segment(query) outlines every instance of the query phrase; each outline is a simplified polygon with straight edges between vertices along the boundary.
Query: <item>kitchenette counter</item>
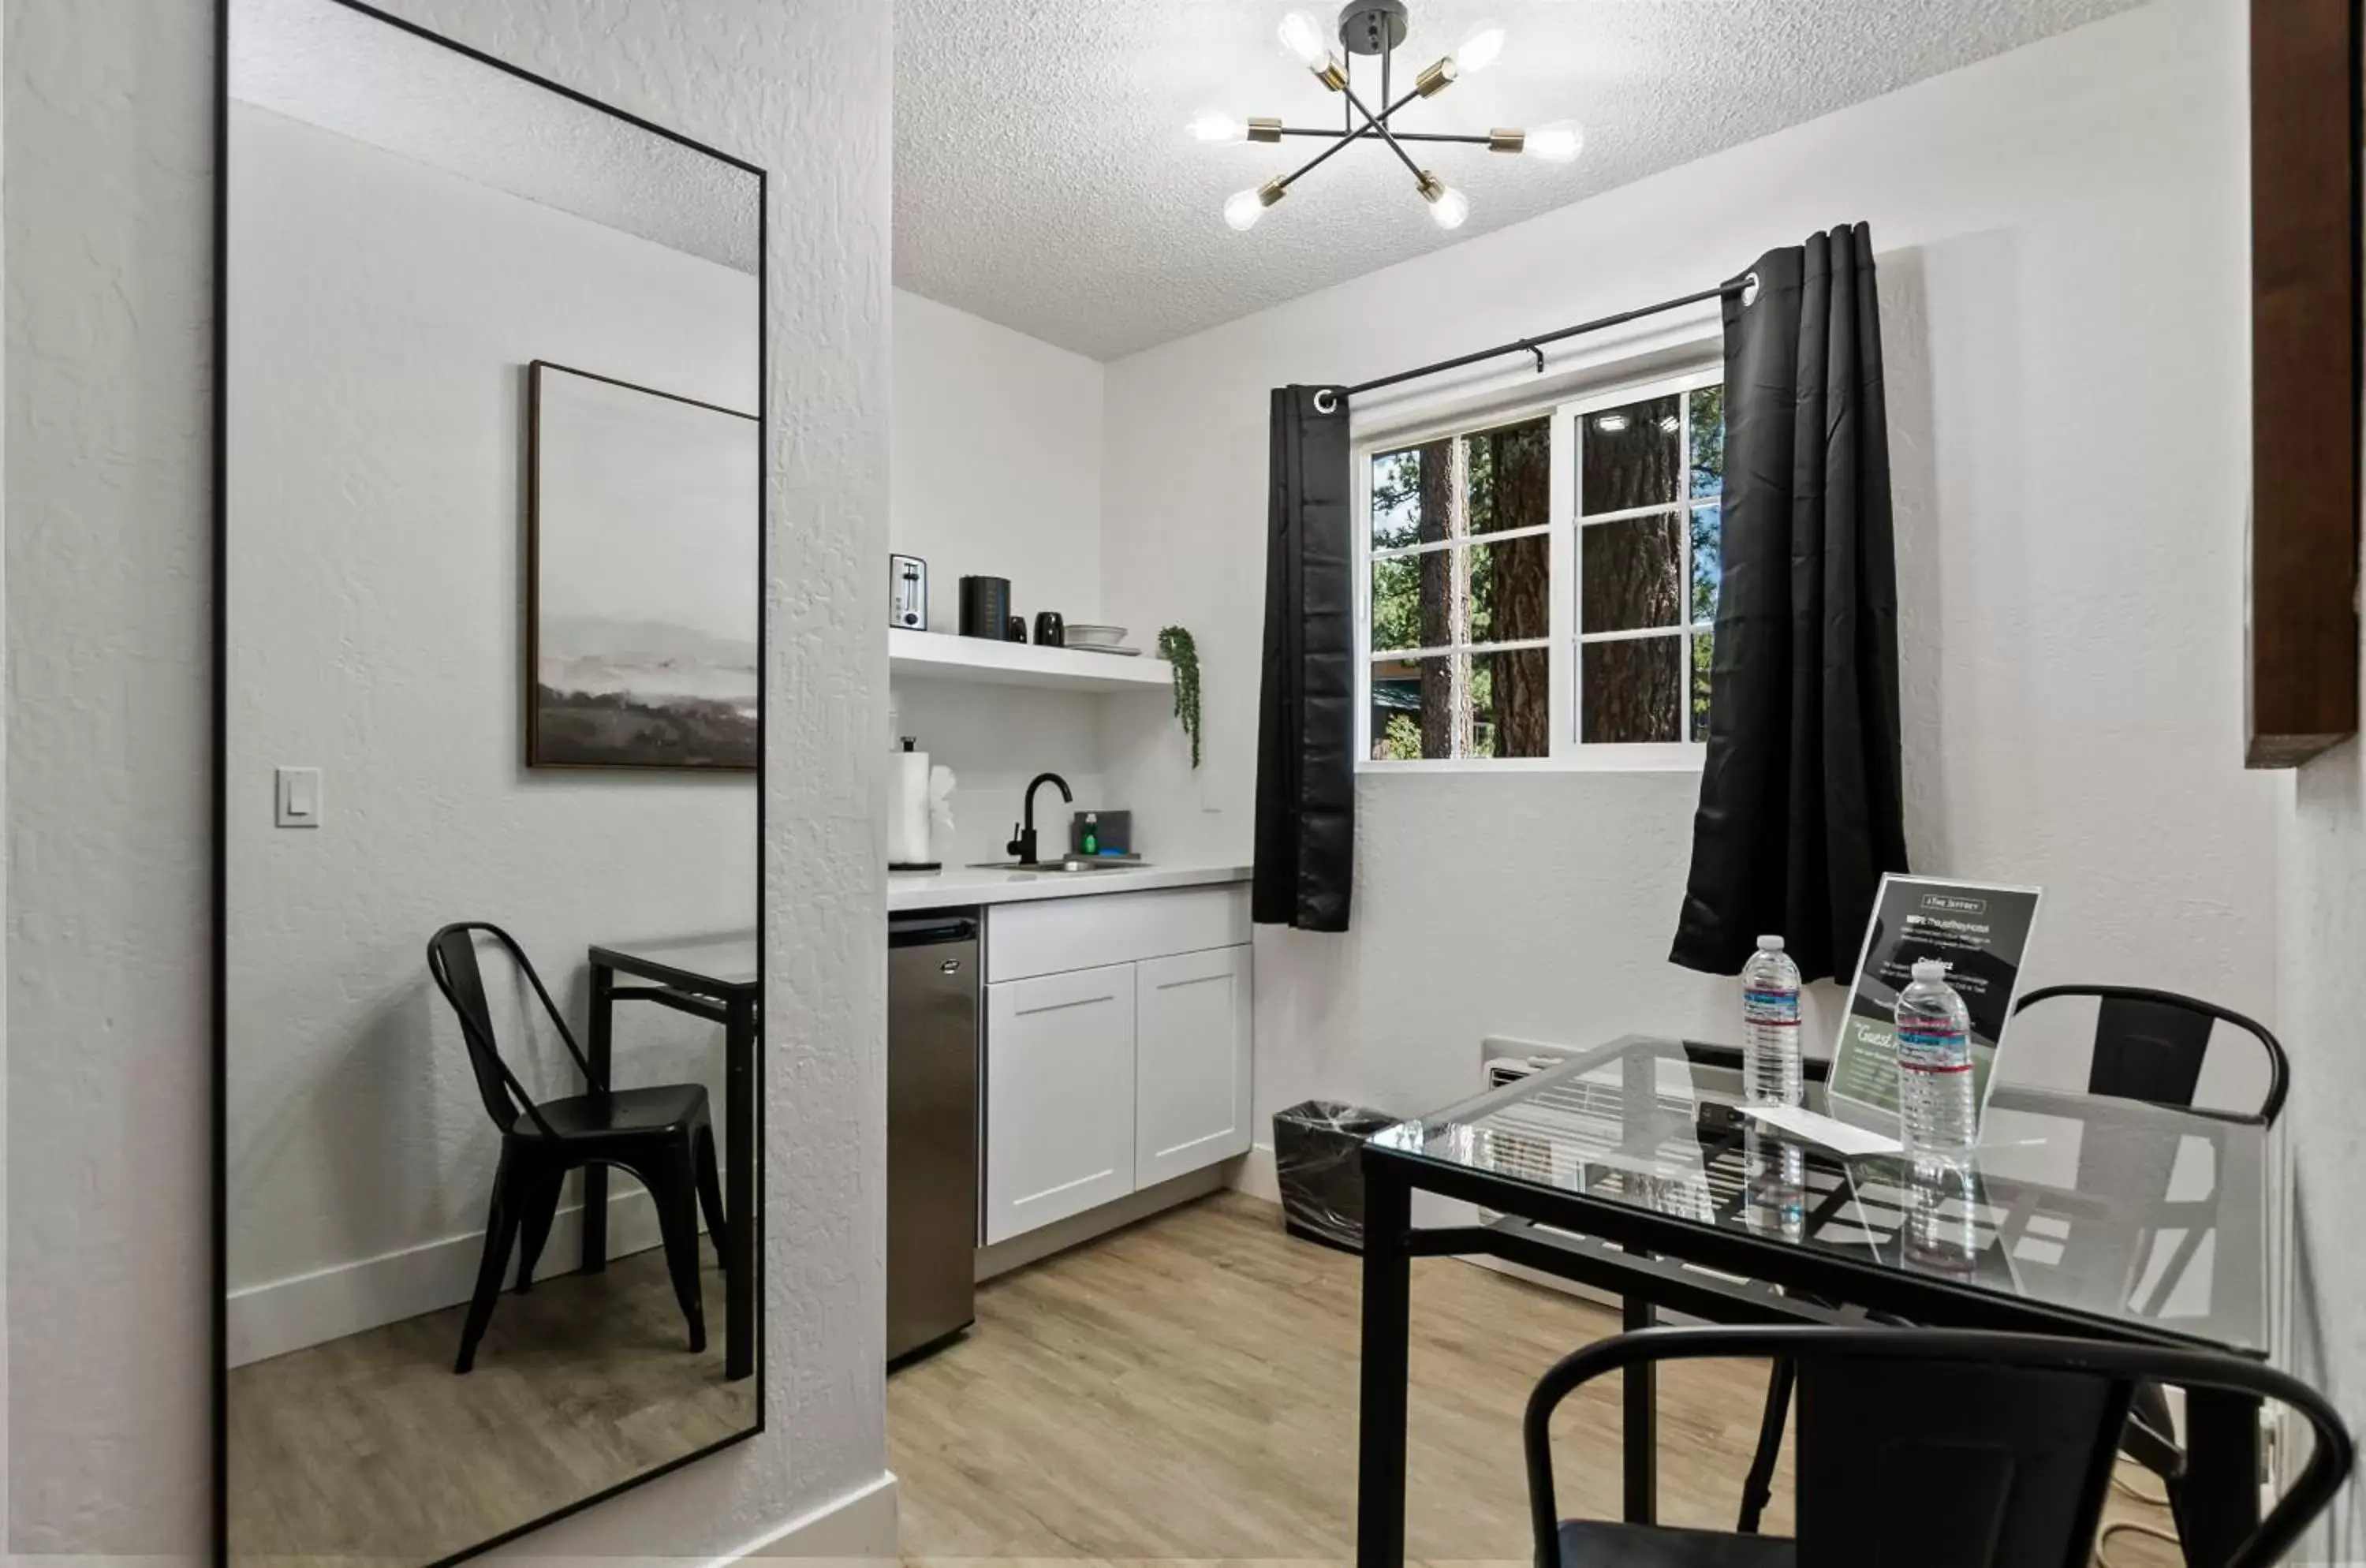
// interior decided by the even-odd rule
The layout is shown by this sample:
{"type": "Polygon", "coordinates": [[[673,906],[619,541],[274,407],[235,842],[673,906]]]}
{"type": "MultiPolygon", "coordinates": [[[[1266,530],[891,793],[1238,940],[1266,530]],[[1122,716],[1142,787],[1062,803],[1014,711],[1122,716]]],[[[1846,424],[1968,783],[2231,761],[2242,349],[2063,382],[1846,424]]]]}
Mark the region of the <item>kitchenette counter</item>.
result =
{"type": "Polygon", "coordinates": [[[1138,868],[1067,873],[992,868],[949,867],[939,873],[889,873],[887,907],[890,913],[1245,882],[1253,874],[1248,865],[1153,864],[1138,868]]]}

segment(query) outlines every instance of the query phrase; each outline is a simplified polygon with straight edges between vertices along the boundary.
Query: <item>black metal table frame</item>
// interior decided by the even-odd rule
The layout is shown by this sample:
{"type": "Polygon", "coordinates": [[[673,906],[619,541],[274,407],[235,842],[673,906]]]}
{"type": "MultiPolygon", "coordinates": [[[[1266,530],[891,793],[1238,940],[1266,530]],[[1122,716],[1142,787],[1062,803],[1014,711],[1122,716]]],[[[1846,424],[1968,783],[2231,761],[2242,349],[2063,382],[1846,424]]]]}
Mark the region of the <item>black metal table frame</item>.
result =
{"type": "MultiPolygon", "coordinates": [[[[757,1271],[762,1221],[755,1187],[761,1111],[755,1088],[759,982],[727,982],[618,949],[593,945],[589,950],[592,991],[586,1051],[596,1076],[607,1082],[612,1055],[614,1004],[622,1000],[648,1001],[720,1025],[725,1032],[723,1137],[726,1232],[724,1253],[725,1377],[735,1381],[753,1374],[760,1326],[757,1271]],[[655,983],[648,986],[618,986],[619,972],[655,983]]],[[[607,1171],[594,1165],[583,1171],[582,1271],[598,1273],[607,1264],[607,1171]]]]}
{"type": "MultiPolygon", "coordinates": [[[[2192,1348],[2192,1337],[2144,1329],[1799,1245],[1720,1230],[1625,1203],[1425,1159],[1368,1142],[1363,1148],[1364,1213],[1357,1568],[1401,1568],[1403,1559],[1410,1316],[1410,1265],[1413,1258],[1490,1256],[1620,1296],[1626,1330],[1649,1326],[1661,1307],[1717,1322],[1835,1322],[1877,1312],[1931,1326],[2057,1334],[2192,1348]],[[1487,1224],[1415,1229],[1410,1219],[1414,1190],[1470,1201],[1502,1217],[1487,1224]],[[1685,1263],[1741,1277],[1729,1282],[1684,1269],[1685,1263]]],[[[2179,1523],[2190,1563],[2205,1568],[2225,1563],[2259,1522],[2259,1401],[2244,1395],[2190,1391],[2186,1398],[2187,1472],[2179,1523]]],[[[1656,1522],[1656,1378],[1647,1367],[1622,1374],[1623,1515],[1630,1523],[1656,1522]]],[[[1739,1067],[1739,1051],[1685,1042],[1686,1054],[1705,1066],[1739,1067]]]]}

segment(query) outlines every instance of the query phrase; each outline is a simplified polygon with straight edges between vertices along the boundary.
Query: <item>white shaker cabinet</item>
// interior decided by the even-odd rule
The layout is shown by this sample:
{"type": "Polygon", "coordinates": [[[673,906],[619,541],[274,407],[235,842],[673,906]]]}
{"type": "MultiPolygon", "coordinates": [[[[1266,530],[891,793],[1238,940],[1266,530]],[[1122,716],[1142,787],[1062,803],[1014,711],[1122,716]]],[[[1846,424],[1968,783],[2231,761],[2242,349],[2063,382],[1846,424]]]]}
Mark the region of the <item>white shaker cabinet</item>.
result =
{"type": "Polygon", "coordinates": [[[1251,948],[1240,945],[1137,963],[1134,1114],[1135,1186],[1145,1187],[1245,1152],[1251,1145],[1251,948]]]}
{"type": "Polygon", "coordinates": [[[989,907],[986,931],[983,1240],[990,1246],[1246,1152],[1252,1142],[1253,1007],[1248,889],[1235,884],[1072,897],[989,907]]]}
{"type": "Polygon", "coordinates": [[[986,1066],[985,1241],[990,1245],[1123,1196],[1135,1187],[1136,965],[1120,964],[987,986],[986,1066]]]}

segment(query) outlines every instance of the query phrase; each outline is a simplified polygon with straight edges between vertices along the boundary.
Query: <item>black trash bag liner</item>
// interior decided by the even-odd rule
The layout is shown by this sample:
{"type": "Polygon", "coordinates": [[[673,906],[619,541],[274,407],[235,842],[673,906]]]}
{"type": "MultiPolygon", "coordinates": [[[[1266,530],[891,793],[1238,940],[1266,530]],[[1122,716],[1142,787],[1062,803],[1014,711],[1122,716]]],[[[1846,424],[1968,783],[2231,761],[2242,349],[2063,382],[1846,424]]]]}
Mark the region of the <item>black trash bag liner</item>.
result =
{"type": "Polygon", "coordinates": [[[1290,1235],[1351,1252],[1361,1251],[1364,1208],[1359,1147],[1372,1134],[1403,1119],[1377,1110],[1315,1099],[1280,1111],[1274,1115],[1274,1148],[1286,1230],[1290,1235]]]}

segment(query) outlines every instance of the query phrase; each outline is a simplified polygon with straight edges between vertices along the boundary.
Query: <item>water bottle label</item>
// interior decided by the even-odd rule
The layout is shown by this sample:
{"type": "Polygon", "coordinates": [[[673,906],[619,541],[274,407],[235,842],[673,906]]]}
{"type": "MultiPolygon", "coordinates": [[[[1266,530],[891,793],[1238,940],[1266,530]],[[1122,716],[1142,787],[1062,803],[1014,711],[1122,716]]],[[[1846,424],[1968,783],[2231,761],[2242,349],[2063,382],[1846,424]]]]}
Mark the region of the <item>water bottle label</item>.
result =
{"type": "Polygon", "coordinates": [[[1799,999],[1797,993],[1746,989],[1744,995],[1744,1015],[1746,1022],[1757,1025],[1797,1027],[1799,1021],[1799,999]]]}

